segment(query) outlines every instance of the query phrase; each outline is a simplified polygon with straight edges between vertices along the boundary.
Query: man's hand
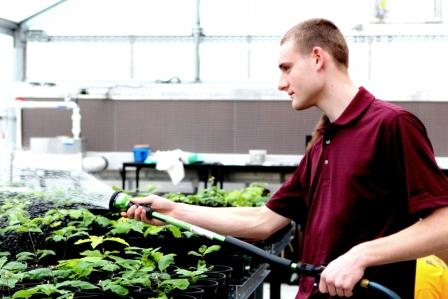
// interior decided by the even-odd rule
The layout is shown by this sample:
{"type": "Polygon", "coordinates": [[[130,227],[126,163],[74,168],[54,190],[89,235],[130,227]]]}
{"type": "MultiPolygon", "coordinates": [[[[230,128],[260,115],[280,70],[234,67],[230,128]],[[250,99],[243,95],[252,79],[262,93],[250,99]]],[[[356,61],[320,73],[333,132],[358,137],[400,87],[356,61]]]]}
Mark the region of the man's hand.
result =
{"type": "Polygon", "coordinates": [[[360,261],[362,260],[355,254],[353,249],[339,257],[330,263],[321,274],[319,286],[320,293],[328,293],[332,296],[349,297],[353,295],[353,288],[363,277],[365,268],[360,261]]]}
{"type": "Polygon", "coordinates": [[[155,195],[151,195],[141,198],[134,198],[130,201],[135,204],[129,208],[126,212],[122,212],[121,215],[128,218],[133,219],[139,220],[153,225],[164,225],[165,223],[155,219],[147,219],[145,210],[143,206],[149,207],[155,211],[168,215],[175,209],[176,204],[168,199],[155,195]]]}

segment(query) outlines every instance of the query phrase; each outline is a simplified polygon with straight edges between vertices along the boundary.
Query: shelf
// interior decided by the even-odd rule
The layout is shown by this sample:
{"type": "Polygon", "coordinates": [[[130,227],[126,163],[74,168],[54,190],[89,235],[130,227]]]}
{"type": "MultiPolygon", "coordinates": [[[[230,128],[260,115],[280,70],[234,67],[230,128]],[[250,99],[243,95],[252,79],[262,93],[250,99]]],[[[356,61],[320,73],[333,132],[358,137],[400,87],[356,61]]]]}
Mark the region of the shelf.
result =
{"type": "Polygon", "coordinates": [[[250,275],[241,285],[229,285],[229,299],[243,299],[247,298],[254,293],[257,288],[261,285],[270,272],[268,268],[268,264],[263,263],[253,272],[250,275]]]}

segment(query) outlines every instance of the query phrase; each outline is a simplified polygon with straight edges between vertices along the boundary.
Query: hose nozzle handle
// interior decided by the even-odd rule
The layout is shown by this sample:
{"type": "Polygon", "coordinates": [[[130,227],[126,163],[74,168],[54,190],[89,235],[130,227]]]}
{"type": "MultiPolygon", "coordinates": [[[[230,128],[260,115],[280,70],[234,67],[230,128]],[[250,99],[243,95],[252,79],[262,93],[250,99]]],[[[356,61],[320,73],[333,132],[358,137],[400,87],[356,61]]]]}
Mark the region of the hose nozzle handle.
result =
{"type": "Polygon", "coordinates": [[[128,207],[135,206],[138,208],[139,207],[143,207],[145,211],[145,215],[148,220],[152,219],[153,217],[152,215],[154,211],[151,207],[137,204],[130,202],[129,203],[128,207]]]}
{"type": "Polygon", "coordinates": [[[133,203],[128,195],[121,191],[117,191],[112,194],[112,195],[109,201],[109,209],[112,211],[122,212],[128,210],[131,206],[135,205],[138,207],[142,206],[145,210],[145,214],[148,220],[152,218],[153,218],[153,214],[154,210],[147,206],[145,206],[133,203]]]}
{"type": "Polygon", "coordinates": [[[300,263],[292,263],[291,267],[295,273],[304,274],[309,276],[318,277],[319,277],[322,272],[325,268],[324,266],[318,266],[310,264],[304,263],[298,262],[300,263]]]}

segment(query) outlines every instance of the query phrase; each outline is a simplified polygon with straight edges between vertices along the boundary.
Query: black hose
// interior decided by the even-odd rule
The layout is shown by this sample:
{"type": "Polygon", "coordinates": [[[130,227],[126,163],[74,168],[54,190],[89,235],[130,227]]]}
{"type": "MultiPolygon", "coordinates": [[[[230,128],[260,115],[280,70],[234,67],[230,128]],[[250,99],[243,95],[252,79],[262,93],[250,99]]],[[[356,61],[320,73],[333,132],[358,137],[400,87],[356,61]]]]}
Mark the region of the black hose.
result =
{"type": "MultiPolygon", "coordinates": [[[[316,266],[311,264],[301,263],[294,263],[290,260],[271,254],[249,243],[240,240],[234,237],[230,236],[226,236],[223,242],[235,246],[238,248],[262,258],[263,259],[270,263],[286,267],[290,269],[294,272],[299,274],[311,276],[315,277],[319,277],[324,268],[323,266],[316,266]]],[[[395,292],[380,284],[366,279],[362,279],[360,283],[361,287],[378,291],[382,293],[391,299],[402,299],[395,292]]]]}
{"type": "Polygon", "coordinates": [[[393,299],[401,299],[401,297],[393,291],[386,287],[378,283],[371,281],[370,281],[367,279],[362,279],[360,283],[360,286],[364,288],[371,289],[375,290],[387,296],[388,298],[393,299]]]}
{"type": "Polygon", "coordinates": [[[226,236],[224,242],[230,244],[255,255],[260,257],[272,263],[291,268],[292,261],[275,255],[269,253],[262,249],[255,246],[251,244],[240,240],[234,237],[230,236],[226,236]]]}
{"type": "MultiPolygon", "coordinates": [[[[147,219],[154,218],[179,227],[190,230],[201,236],[208,237],[208,238],[232,245],[262,258],[271,263],[286,267],[296,273],[315,277],[319,277],[324,268],[323,266],[316,266],[311,264],[301,263],[295,263],[290,260],[269,253],[264,250],[244,241],[238,239],[234,237],[221,235],[212,232],[192,225],[177,219],[155,212],[149,207],[145,207],[147,219]]],[[[370,281],[366,279],[362,279],[360,283],[361,287],[376,290],[386,295],[392,299],[402,299],[396,293],[384,286],[375,282],[370,281]]],[[[112,196],[109,205],[111,210],[127,209],[135,203],[128,201],[121,202],[119,207],[116,204],[117,198],[120,192],[115,192],[112,196]]]]}

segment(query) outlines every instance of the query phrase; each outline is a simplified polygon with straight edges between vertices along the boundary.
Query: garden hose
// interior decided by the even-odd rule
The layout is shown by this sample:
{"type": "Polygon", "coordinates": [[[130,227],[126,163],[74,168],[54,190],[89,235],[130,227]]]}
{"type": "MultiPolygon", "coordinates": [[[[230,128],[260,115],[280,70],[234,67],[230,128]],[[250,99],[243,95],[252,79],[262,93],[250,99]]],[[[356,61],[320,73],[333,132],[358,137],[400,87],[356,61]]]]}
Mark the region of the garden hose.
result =
{"type": "MultiPolygon", "coordinates": [[[[232,245],[247,252],[260,257],[270,263],[280,265],[288,268],[293,272],[309,276],[319,277],[324,268],[323,266],[317,266],[300,262],[295,263],[290,260],[271,254],[260,248],[252,244],[240,240],[234,237],[222,235],[177,219],[157,212],[147,206],[143,206],[146,211],[146,218],[149,219],[153,218],[175,226],[179,228],[196,234],[203,237],[220,242],[232,245]]],[[[125,211],[130,207],[137,204],[131,203],[129,196],[122,192],[118,191],[113,193],[109,202],[109,209],[112,211],[125,211]]],[[[361,287],[376,290],[382,293],[392,299],[401,299],[395,292],[380,284],[363,278],[359,283],[361,287]]]]}

